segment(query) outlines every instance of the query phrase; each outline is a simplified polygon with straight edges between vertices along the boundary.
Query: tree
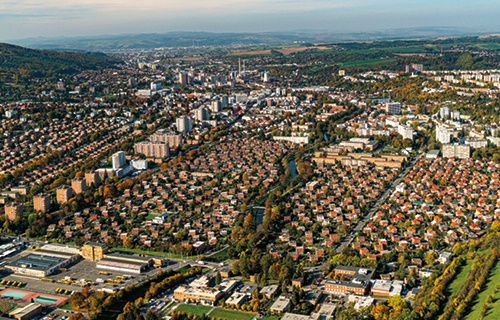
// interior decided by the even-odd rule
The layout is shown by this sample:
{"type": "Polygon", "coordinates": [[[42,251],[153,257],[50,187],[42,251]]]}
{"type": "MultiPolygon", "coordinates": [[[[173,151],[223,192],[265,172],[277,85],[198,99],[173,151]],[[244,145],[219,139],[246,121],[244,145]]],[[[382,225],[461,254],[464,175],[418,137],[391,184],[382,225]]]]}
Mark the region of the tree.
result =
{"type": "Polygon", "coordinates": [[[78,312],[79,313],[76,313],[72,315],[67,319],[69,320],[86,320],[86,318],[82,315],[84,314],[82,314],[78,312]]]}
{"type": "Polygon", "coordinates": [[[216,274],[215,280],[217,285],[218,285],[222,282],[222,278],[220,273],[219,270],[216,274]]]}

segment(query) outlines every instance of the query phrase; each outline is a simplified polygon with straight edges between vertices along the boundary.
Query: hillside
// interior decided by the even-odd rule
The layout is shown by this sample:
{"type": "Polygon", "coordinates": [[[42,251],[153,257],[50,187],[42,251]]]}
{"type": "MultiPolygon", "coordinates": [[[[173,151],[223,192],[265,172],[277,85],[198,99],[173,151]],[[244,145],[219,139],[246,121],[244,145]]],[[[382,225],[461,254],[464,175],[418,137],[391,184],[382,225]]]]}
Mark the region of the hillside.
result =
{"type": "Polygon", "coordinates": [[[56,76],[62,74],[70,74],[85,70],[109,67],[120,61],[101,53],[86,53],[64,52],[59,52],[43,50],[36,50],[8,44],[0,43],[0,81],[8,82],[10,78],[15,77],[19,79],[34,77],[56,76]]]}

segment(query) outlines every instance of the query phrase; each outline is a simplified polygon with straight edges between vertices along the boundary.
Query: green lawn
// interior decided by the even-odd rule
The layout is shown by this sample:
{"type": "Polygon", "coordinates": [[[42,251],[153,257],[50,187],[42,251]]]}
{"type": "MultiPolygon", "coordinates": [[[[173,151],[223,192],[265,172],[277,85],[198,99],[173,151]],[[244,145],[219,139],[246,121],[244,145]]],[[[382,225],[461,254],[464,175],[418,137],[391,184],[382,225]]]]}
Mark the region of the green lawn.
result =
{"type": "Polygon", "coordinates": [[[116,247],[112,250],[119,252],[135,254],[141,254],[147,256],[157,256],[166,258],[171,259],[175,259],[182,260],[180,259],[188,260],[198,256],[189,256],[183,255],[183,256],[179,254],[167,252],[161,252],[145,250],[128,248],[124,247],[116,247]]]}
{"type": "Polygon", "coordinates": [[[58,307],[58,308],[66,310],[72,310],[70,303],[65,303],[65,304],[58,307]]]}
{"type": "Polygon", "coordinates": [[[250,320],[254,318],[256,314],[257,313],[247,313],[238,311],[219,309],[221,308],[215,308],[209,315],[210,319],[211,318],[213,317],[217,319],[220,318],[226,320],[250,320]]]}
{"type": "Polygon", "coordinates": [[[500,319],[500,303],[497,303],[500,298],[500,291],[494,294],[495,287],[500,283],[500,263],[497,262],[495,267],[491,271],[484,290],[480,292],[474,302],[471,312],[467,315],[466,319],[474,320],[475,319],[481,319],[481,312],[486,301],[489,295],[493,295],[493,303],[491,303],[489,308],[485,315],[484,319],[500,319]]]}
{"type": "Polygon", "coordinates": [[[184,312],[188,314],[195,314],[199,316],[201,316],[208,313],[212,308],[212,307],[207,306],[195,305],[191,305],[183,304],[176,308],[175,311],[179,312],[184,312]]]}
{"type": "Polygon", "coordinates": [[[458,274],[449,286],[447,290],[447,295],[448,297],[457,292],[459,289],[463,284],[467,277],[468,273],[471,269],[472,265],[472,260],[468,260],[466,264],[467,265],[462,266],[460,271],[458,274]]]}

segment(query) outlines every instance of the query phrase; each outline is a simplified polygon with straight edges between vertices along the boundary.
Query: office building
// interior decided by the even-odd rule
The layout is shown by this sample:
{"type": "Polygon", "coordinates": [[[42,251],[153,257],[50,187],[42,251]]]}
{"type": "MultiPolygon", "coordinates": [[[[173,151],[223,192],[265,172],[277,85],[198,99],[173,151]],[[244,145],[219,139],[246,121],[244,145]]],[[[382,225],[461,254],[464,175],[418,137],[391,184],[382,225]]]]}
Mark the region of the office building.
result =
{"type": "Polygon", "coordinates": [[[469,145],[463,145],[455,143],[456,144],[444,144],[442,149],[442,153],[444,158],[449,158],[466,159],[470,158],[470,152],[471,146],[469,145]]]}
{"type": "Polygon", "coordinates": [[[73,195],[73,191],[71,187],[64,185],[56,189],[56,199],[59,204],[67,202],[73,195]]]}
{"type": "Polygon", "coordinates": [[[35,211],[39,211],[45,213],[50,211],[50,195],[46,194],[39,194],[34,196],[33,200],[34,204],[34,209],[35,211]]]}
{"type": "Polygon", "coordinates": [[[208,111],[206,108],[202,107],[199,108],[194,111],[194,115],[196,120],[201,121],[208,120],[208,111]]]}
{"type": "Polygon", "coordinates": [[[387,102],[385,106],[386,113],[389,115],[400,115],[401,113],[401,103],[397,102],[387,102]]]}
{"type": "Polygon", "coordinates": [[[174,149],[182,145],[182,134],[180,134],[170,131],[159,130],[154,134],[149,137],[149,140],[153,142],[164,142],[168,143],[170,149],[174,149]]]}
{"type": "Polygon", "coordinates": [[[76,179],[72,179],[71,183],[74,193],[77,194],[84,192],[86,189],[86,182],[85,178],[74,178],[76,179]]]}
{"type": "Polygon", "coordinates": [[[180,133],[188,133],[192,131],[192,121],[189,117],[185,116],[180,116],[182,117],[178,117],[176,120],[177,131],[180,133]]]}
{"type": "Polygon", "coordinates": [[[7,219],[7,220],[12,221],[22,217],[23,213],[23,204],[19,203],[14,203],[12,202],[5,205],[5,215],[7,219]]]}
{"type": "Polygon", "coordinates": [[[122,167],[126,165],[126,157],[125,152],[121,151],[118,151],[112,155],[112,164],[113,170],[117,170],[122,167]]]}
{"type": "Polygon", "coordinates": [[[134,151],[139,154],[143,154],[147,157],[157,158],[161,159],[162,158],[166,158],[170,156],[169,151],[169,147],[168,143],[162,142],[143,141],[138,143],[134,144],[134,151]]]}

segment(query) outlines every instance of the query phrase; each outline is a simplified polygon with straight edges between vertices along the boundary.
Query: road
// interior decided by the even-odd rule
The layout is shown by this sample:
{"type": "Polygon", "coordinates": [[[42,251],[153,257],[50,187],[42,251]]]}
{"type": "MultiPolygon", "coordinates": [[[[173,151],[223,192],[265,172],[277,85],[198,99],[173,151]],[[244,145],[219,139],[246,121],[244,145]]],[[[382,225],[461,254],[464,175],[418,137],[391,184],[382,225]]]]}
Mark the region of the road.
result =
{"type": "Polygon", "coordinates": [[[357,225],[341,243],[337,248],[336,251],[337,254],[342,252],[354,239],[357,232],[361,231],[368,222],[370,220],[371,220],[374,214],[379,208],[388,198],[393,192],[396,187],[401,183],[402,179],[406,176],[416,163],[421,157],[423,153],[419,152],[417,156],[413,160],[398,176],[391,184],[386,190],[384,194],[380,197],[367,214],[361,219],[357,225]]]}

